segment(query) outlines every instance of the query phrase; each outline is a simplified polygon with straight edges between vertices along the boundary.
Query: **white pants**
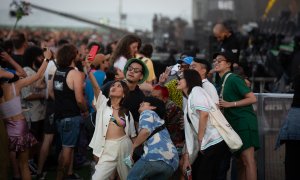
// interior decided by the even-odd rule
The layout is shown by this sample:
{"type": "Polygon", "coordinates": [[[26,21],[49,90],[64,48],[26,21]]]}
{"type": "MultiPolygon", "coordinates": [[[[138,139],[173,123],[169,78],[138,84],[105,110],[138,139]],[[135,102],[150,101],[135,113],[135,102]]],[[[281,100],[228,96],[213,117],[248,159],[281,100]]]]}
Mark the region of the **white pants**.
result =
{"type": "Polygon", "coordinates": [[[92,180],[105,180],[109,179],[109,178],[116,168],[118,173],[121,180],[126,180],[127,178],[128,173],[130,169],[129,168],[123,161],[126,157],[130,155],[130,153],[132,146],[132,142],[127,135],[124,136],[118,139],[110,140],[106,140],[104,150],[96,166],[95,167],[95,172],[92,177],[92,180]]]}

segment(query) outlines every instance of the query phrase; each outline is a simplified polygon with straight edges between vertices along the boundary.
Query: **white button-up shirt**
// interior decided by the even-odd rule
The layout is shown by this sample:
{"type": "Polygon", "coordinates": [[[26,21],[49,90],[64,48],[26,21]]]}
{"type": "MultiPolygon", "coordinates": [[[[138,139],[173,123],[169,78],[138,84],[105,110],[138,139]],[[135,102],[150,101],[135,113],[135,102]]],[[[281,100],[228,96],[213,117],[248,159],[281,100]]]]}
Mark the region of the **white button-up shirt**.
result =
{"type": "MultiPolygon", "coordinates": [[[[93,150],[93,154],[99,157],[102,155],[104,148],[105,143],[106,145],[106,132],[107,134],[108,127],[113,111],[112,107],[111,107],[107,105],[108,99],[101,93],[100,92],[97,101],[95,97],[94,98],[94,104],[97,110],[96,118],[95,129],[92,139],[89,145],[93,150]]],[[[136,132],[133,118],[130,112],[130,121],[128,116],[125,116],[126,122],[125,131],[126,135],[130,137],[134,137],[136,136],[136,132]]]]}

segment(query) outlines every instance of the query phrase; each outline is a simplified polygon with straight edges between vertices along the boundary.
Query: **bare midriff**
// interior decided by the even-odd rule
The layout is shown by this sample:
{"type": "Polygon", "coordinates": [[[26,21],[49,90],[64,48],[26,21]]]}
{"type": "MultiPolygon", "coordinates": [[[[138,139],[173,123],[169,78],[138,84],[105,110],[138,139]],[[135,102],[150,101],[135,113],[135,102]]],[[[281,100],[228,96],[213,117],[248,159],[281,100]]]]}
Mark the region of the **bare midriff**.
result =
{"type": "Polygon", "coordinates": [[[109,122],[108,129],[106,134],[106,138],[107,140],[112,139],[118,139],[124,136],[125,134],[124,128],[122,127],[117,126],[114,122],[109,122]]]}

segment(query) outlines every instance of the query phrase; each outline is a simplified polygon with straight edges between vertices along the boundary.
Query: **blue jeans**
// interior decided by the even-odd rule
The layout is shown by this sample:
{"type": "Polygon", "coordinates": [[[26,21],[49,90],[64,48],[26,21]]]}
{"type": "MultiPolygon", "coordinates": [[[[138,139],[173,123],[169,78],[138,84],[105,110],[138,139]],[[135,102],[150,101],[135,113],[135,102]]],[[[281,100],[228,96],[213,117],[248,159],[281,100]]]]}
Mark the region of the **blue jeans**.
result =
{"type": "Polygon", "coordinates": [[[62,118],[64,119],[59,119],[56,121],[57,131],[61,142],[63,147],[74,147],[78,144],[77,143],[79,137],[80,129],[80,121],[82,117],[80,116],[73,116],[75,117],[62,118]]]}
{"type": "Polygon", "coordinates": [[[127,178],[127,180],[136,180],[147,179],[152,180],[150,179],[157,180],[166,180],[171,177],[174,172],[174,169],[169,165],[165,162],[160,160],[158,161],[148,161],[141,159],[139,159],[134,165],[132,169],[131,169],[127,178]]]}

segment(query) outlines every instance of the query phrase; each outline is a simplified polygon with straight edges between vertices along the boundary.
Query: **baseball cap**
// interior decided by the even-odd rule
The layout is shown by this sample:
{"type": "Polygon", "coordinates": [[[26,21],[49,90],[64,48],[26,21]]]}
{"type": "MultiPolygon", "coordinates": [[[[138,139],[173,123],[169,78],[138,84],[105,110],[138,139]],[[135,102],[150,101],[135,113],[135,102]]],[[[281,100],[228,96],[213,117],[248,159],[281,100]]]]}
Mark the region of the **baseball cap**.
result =
{"type": "Polygon", "coordinates": [[[227,62],[229,62],[233,63],[235,58],[234,54],[229,51],[224,51],[222,52],[218,52],[213,54],[213,59],[214,59],[219,55],[224,56],[227,62]]]}
{"type": "Polygon", "coordinates": [[[124,67],[124,71],[123,69],[125,75],[125,77],[128,69],[128,66],[135,62],[136,63],[140,64],[142,67],[143,79],[142,79],[137,83],[141,84],[147,79],[149,75],[149,71],[146,65],[142,60],[134,58],[130,59],[129,59],[125,65],[124,67]]]}
{"type": "Polygon", "coordinates": [[[192,62],[194,58],[190,56],[186,56],[188,57],[185,57],[182,59],[177,60],[177,63],[180,64],[184,63],[190,65],[192,62]]]}

